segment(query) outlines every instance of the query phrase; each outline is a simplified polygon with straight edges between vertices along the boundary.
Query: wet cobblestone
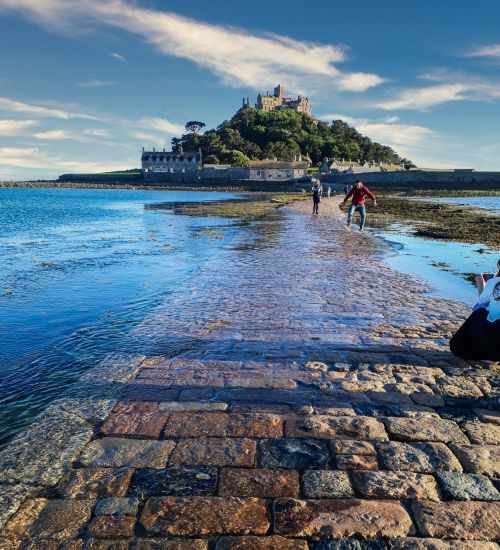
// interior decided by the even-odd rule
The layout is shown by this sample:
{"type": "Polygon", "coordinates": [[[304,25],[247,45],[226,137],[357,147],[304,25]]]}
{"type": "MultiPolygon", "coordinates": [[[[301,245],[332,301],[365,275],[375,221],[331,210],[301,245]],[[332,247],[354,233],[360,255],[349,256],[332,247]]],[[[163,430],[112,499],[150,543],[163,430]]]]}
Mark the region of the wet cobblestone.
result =
{"type": "MultiPolygon", "coordinates": [[[[115,379],[110,371],[97,371],[107,383],[106,398],[62,400],[0,455],[0,550],[78,550],[500,550],[500,440],[498,364],[466,364],[450,356],[446,340],[467,313],[465,306],[428,295],[425,284],[390,270],[383,264],[384,248],[369,236],[346,232],[334,215],[336,205],[326,206],[333,215],[313,220],[300,210],[290,210],[277,219],[260,222],[254,229],[261,248],[235,250],[235,261],[223,278],[202,273],[192,296],[205,287],[193,317],[177,315],[175,302],[137,330],[148,331],[155,324],[179,339],[179,353],[131,360],[129,376],[123,362],[117,364],[115,379]]],[[[82,383],[95,379],[88,373],[82,383]]]]}

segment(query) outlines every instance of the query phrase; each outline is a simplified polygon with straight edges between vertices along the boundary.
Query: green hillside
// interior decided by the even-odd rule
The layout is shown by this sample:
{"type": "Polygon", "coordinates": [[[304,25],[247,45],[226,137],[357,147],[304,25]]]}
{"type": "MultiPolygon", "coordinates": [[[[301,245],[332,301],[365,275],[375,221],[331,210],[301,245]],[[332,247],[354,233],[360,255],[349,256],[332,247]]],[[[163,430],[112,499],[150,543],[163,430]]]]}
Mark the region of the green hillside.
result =
{"type": "Polygon", "coordinates": [[[309,157],[316,166],[325,158],[341,158],[357,161],[396,163],[404,162],[411,166],[411,161],[403,159],[391,148],[372,141],[341,120],[335,120],[330,123],[317,121],[305,114],[290,109],[268,112],[261,111],[250,107],[241,108],[229,121],[223,122],[219,127],[207,131],[203,134],[199,134],[195,131],[189,131],[180,138],[173,138],[172,143],[173,149],[177,150],[181,144],[185,150],[202,150],[205,162],[212,163],[220,162],[235,165],[243,165],[248,161],[275,157],[281,160],[293,160],[299,154],[309,157]]]}

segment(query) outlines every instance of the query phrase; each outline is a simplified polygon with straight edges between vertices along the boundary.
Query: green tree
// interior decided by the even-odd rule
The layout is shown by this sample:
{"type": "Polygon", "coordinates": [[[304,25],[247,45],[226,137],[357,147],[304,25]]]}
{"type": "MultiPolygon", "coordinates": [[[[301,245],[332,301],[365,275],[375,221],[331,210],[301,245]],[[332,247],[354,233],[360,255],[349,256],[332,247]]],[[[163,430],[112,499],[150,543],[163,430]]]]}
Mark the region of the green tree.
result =
{"type": "Polygon", "coordinates": [[[230,150],[222,154],[222,162],[229,164],[234,167],[249,167],[249,158],[238,150],[230,150]]]}
{"type": "Polygon", "coordinates": [[[197,134],[207,125],[203,122],[199,121],[189,121],[185,124],[185,128],[188,133],[197,134]]]}
{"type": "MultiPolygon", "coordinates": [[[[299,154],[310,158],[315,165],[319,165],[325,157],[334,158],[345,158],[353,161],[394,163],[399,164],[403,159],[391,148],[372,141],[342,120],[333,120],[330,124],[316,120],[305,114],[288,109],[266,112],[248,107],[239,110],[230,120],[224,121],[216,128],[200,134],[203,123],[191,121],[186,124],[186,132],[181,138],[171,141],[175,151],[182,145],[185,151],[193,151],[201,149],[205,159],[212,154],[222,162],[236,163],[251,159],[277,158],[283,160],[293,160],[299,154]]],[[[413,167],[410,160],[405,159],[405,166],[413,167]]]]}

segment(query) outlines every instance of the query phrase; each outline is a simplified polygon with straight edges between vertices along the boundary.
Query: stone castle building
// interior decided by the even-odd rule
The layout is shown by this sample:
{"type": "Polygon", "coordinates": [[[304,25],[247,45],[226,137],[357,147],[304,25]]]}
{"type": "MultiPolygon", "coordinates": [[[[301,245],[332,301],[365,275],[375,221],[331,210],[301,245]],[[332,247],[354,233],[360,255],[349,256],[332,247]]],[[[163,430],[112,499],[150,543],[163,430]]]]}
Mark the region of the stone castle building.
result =
{"type": "MultiPolygon", "coordinates": [[[[296,112],[305,113],[311,116],[312,114],[312,107],[308,98],[299,95],[297,98],[290,98],[285,96],[285,88],[280,84],[274,88],[273,96],[268,93],[265,95],[259,94],[257,98],[256,108],[268,112],[281,109],[294,109],[296,112]]],[[[249,98],[243,100],[243,106],[249,106],[249,98]]]]}
{"type": "Polygon", "coordinates": [[[181,150],[178,152],[167,152],[165,149],[158,151],[154,147],[152,151],[142,151],[142,169],[145,176],[161,175],[198,176],[203,166],[202,152],[185,152],[181,150]]]}

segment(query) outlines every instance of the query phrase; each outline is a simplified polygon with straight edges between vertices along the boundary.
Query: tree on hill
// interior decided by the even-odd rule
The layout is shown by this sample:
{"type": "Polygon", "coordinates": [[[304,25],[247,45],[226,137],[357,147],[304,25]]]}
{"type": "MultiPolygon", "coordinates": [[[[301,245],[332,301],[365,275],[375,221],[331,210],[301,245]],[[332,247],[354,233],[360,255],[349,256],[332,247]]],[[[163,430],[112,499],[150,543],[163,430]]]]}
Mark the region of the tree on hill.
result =
{"type": "Polygon", "coordinates": [[[229,121],[225,121],[216,128],[199,135],[200,128],[186,125],[187,133],[180,138],[173,138],[172,144],[175,151],[181,144],[185,151],[196,151],[200,148],[205,158],[210,156],[231,164],[244,160],[242,156],[236,161],[235,152],[241,153],[248,161],[269,158],[276,158],[280,160],[293,160],[299,155],[308,156],[316,166],[326,157],[361,162],[379,162],[400,164],[404,160],[407,167],[413,166],[410,160],[403,159],[391,148],[375,142],[341,120],[335,120],[330,123],[318,121],[305,114],[289,109],[266,112],[246,106],[238,111],[229,121]]]}
{"type": "Polygon", "coordinates": [[[206,125],[204,122],[198,121],[189,121],[185,124],[185,128],[187,132],[194,134],[198,134],[206,125]]]}

